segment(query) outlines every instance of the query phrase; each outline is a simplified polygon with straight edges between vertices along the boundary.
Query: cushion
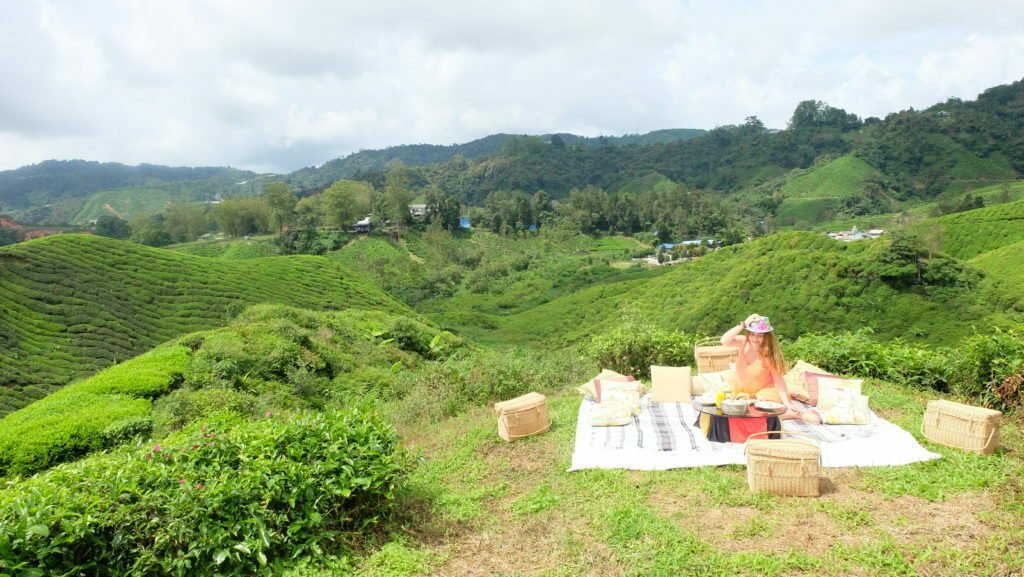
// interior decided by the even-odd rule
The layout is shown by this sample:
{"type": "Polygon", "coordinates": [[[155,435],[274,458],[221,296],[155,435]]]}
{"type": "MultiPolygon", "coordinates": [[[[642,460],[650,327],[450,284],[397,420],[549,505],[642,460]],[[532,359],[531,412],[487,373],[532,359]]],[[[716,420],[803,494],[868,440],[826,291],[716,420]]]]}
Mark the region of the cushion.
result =
{"type": "Polygon", "coordinates": [[[692,378],[690,367],[651,366],[651,386],[652,394],[651,401],[656,403],[673,402],[683,402],[687,403],[691,401],[692,378]]]}
{"type": "Polygon", "coordinates": [[[871,415],[868,404],[868,397],[861,394],[862,384],[862,379],[848,379],[826,376],[820,376],[816,378],[818,385],[818,409],[824,424],[869,424],[871,415]]]}
{"type": "Polygon", "coordinates": [[[620,402],[608,402],[597,405],[591,414],[591,425],[596,427],[603,426],[619,426],[628,424],[633,422],[633,415],[631,407],[628,404],[620,402]]]}
{"type": "Polygon", "coordinates": [[[815,404],[812,400],[812,396],[809,390],[804,376],[808,371],[817,374],[828,374],[827,372],[813,365],[802,360],[798,360],[794,366],[783,376],[784,381],[791,398],[811,404],[815,404]]]}
{"type": "Polygon", "coordinates": [[[735,370],[725,370],[725,371],[705,373],[700,373],[692,378],[691,389],[691,395],[698,395],[708,392],[715,392],[722,391],[730,394],[734,388],[736,377],[735,370]]]}
{"type": "Polygon", "coordinates": [[[809,399],[804,401],[813,406],[817,406],[819,397],[819,388],[818,381],[819,377],[829,378],[835,376],[825,373],[808,371],[804,373],[805,386],[809,397],[809,399]]]}
{"type": "MultiPolygon", "coordinates": [[[[600,403],[608,392],[612,390],[624,390],[634,392],[641,396],[647,392],[648,388],[642,383],[629,376],[627,381],[625,376],[619,375],[624,380],[608,380],[601,376],[606,373],[603,372],[595,378],[582,385],[577,388],[578,392],[588,398],[600,403]]],[[[619,374],[613,372],[613,376],[619,374]]]]}
{"type": "Polygon", "coordinates": [[[627,382],[637,380],[631,375],[624,375],[609,369],[602,369],[601,373],[596,378],[608,381],[614,381],[627,382]]]}

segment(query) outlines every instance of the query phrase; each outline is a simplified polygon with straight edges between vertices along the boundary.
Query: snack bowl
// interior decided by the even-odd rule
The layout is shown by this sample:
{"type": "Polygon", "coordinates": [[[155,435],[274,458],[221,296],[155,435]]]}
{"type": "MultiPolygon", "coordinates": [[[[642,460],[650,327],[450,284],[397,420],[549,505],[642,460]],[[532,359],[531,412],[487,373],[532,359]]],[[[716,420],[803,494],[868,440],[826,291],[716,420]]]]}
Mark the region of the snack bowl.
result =
{"type": "Polygon", "coordinates": [[[741,415],[745,415],[750,401],[737,399],[728,399],[723,401],[722,402],[721,407],[723,414],[736,416],[741,415]]]}

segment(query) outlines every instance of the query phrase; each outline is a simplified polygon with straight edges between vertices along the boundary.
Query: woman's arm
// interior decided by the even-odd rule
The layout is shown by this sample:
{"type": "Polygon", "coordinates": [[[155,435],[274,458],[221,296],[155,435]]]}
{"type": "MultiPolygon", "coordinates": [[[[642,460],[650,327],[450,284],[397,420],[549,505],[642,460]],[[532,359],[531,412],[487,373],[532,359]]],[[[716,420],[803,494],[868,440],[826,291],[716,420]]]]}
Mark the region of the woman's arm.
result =
{"type": "Polygon", "coordinates": [[[743,339],[739,334],[746,328],[747,324],[745,321],[731,328],[721,336],[720,343],[724,346],[734,346],[741,347],[743,343],[743,339]]]}
{"type": "Polygon", "coordinates": [[[792,400],[788,391],[788,388],[780,371],[776,369],[772,369],[772,376],[775,387],[779,395],[781,401],[786,407],[791,407],[792,403],[792,400]]]}
{"type": "Polygon", "coordinates": [[[752,314],[747,317],[748,318],[737,325],[731,328],[721,337],[720,342],[723,346],[734,346],[741,347],[744,343],[746,339],[739,334],[751,323],[761,318],[760,315],[752,314]]]}

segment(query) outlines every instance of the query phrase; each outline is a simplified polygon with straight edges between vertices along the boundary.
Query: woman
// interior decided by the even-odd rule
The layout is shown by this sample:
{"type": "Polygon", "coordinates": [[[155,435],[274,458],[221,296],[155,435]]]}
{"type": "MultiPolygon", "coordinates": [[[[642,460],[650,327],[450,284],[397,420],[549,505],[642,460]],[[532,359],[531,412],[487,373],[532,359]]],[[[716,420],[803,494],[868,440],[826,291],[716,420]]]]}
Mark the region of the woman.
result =
{"type": "Polygon", "coordinates": [[[807,411],[802,411],[791,399],[782,375],[786,370],[780,347],[767,317],[751,314],[743,322],[727,331],[721,338],[721,345],[739,348],[739,354],[736,361],[736,380],[735,391],[739,394],[746,394],[761,400],[767,400],[784,403],[788,411],[779,417],[783,419],[801,418],[806,421],[817,424],[821,422],[817,414],[807,411]],[[741,334],[744,330],[748,331],[746,335],[741,334]]]}

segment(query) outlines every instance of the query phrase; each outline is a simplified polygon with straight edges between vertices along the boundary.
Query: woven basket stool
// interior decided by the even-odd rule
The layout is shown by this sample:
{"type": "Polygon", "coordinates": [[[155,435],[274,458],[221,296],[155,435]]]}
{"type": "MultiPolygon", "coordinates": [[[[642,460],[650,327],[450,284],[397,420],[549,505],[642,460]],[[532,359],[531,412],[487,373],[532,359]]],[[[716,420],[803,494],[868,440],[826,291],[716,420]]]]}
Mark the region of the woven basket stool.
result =
{"type": "Polygon", "coordinates": [[[545,396],[534,391],[513,399],[496,403],[494,407],[497,416],[499,436],[506,441],[511,442],[529,436],[546,432],[550,427],[550,419],[545,396]]]}
{"type": "Polygon", "coordinates": [[[730,346],[723,346],[717,338],[710,337],[696,341],[694,348],[694,355],[696,362],[698,373],[708,373],[725,371],[729,369],[729,365],[736,360],[739,351],[738,348],[730,346]]]}
{"type": "Polygon", "coordinates": [[[933,400],[928,402],[922,425],[922,433],[924,437],[933,442],[980,454],[991,454],[998,448],[1000,425],[1002,413],[996,410],[966,405],[945,400],[933,400]]]}
{"type": "Polygon", "coordinates": [[[748,438],[745,449],[749,487],[752,492],[765,492],[785,496],[819,496],[821,464],[819,444],[812,438],[806,435],[783,431],[754,433],[748,438]],[[790,439],[755,439],[754,437],[770,434],[782,434],[803,437],[790,439]]]}

